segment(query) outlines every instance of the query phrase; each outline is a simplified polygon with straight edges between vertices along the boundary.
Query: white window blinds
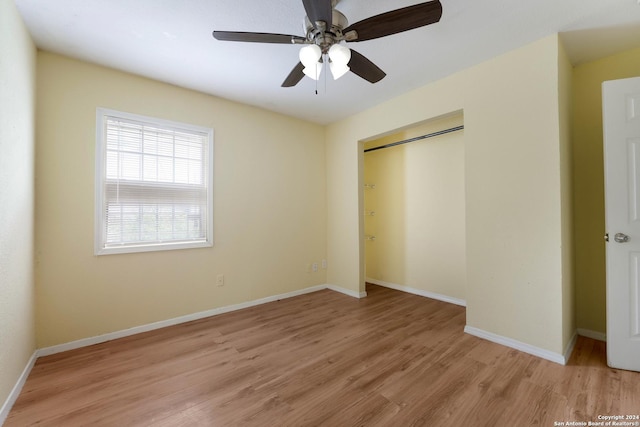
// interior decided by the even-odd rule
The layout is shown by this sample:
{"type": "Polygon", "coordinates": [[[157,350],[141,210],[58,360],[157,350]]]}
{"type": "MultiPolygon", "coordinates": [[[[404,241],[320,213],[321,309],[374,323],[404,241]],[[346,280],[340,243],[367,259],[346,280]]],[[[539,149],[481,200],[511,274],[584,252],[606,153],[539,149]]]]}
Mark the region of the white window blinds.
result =
{"type": "Polygon", "coordinates": [[[98,156],[100,173],[97,192],[100,194],[96,228],[97,253],[125,252],[207,246],[211,245],[212,220],[211,185],[212,130],[105,110],[99,110],[98,156]]]}

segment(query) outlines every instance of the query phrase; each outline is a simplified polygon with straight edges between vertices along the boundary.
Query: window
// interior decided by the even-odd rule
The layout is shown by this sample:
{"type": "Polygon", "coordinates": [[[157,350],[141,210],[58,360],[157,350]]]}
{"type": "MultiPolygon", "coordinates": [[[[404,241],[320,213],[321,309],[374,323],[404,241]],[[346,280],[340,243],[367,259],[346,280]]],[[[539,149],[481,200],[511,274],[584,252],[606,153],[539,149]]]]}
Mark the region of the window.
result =
{"type": "Polygon", "coordinates": [[[97,109],[95,255],[213,246],[212,197],[213,129],[140,116],[106,109],[97,109]]]}

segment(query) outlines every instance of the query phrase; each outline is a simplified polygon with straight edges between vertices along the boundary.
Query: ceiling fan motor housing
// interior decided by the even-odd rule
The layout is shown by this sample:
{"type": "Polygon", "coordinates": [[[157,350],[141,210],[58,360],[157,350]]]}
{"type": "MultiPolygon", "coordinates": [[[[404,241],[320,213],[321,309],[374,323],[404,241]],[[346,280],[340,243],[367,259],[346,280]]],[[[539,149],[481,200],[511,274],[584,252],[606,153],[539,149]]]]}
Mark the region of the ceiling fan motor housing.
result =
{"type": "Polygon", "coordinates": [[[307,40],[311,43],[316,44],[321,48],[323,54],[327,54],[330,47],[346,38],[341,31],[348,26],[348,21],[345,15],[333,8],[332,15],[332,24],[330,28],[326,28],[326,24],[323,22],[319,26],[317,22],[316,26],[310,21],[308,17],[304,17],[304,32],[305,30],[307,40]]]}

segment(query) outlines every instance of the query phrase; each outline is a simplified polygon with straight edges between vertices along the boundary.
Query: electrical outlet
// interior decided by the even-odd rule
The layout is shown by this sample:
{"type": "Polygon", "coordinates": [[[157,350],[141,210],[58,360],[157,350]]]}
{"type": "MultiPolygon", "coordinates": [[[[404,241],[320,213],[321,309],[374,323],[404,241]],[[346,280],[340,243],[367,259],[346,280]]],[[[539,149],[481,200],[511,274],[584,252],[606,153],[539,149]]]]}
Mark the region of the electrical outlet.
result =
{"type": "Polygon", "coordinates": [[[317,263],[313,263],[312,268],[313,272],[318,272],[318,265],[317,263]]]}
{"type": "Polygon", "coordinates": [[[323,259],[321,263],[322,269],[327,269],[327,260],[325,259],[323,259]]]}
{"type": "Polygon", "coordinates": [[[216,283],[218,287],[220,287],[224,286],[224,275],[222,274],[218,274],[217,277],[216,283]]]}

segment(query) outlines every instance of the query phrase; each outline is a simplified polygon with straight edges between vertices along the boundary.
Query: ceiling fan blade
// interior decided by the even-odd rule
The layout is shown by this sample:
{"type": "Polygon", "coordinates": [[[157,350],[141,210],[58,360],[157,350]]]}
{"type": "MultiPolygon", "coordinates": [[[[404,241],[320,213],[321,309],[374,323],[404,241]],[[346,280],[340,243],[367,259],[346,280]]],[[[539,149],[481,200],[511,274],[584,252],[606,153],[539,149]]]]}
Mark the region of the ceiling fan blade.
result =
{"type": "Polygon", "coordinates": [[[292,44],[296,41],[303,42],[307,39],[303,37],[290,35],[267,33],[241,32],[213,31],[213,37],[218,40],[225,41],[250,42],[265,43],[271,43],[292,44]]]}
{"type": "Polygon", "coordinates": [[[332,11],[332,0],[303,0],[303,3],[307,16],[316,29],[316,21],[325,21],[328,30],[332,24],[333,9],[332,11]]]}
{"type": "Polygon", "coordinates": [[[293,69],[284,81],[281,86],[284,87],[292,87],[301,81],[304,76],[303,70],[304,66],[300,61],[293,69]]]}
{"type": "Polygon", "coordinates": [[[386,76],[386,73],[373,63],[361,54],[351,48],[351,58],[348,64],[352,72],[371,83],[376,83],[381,80],[386,76]]]}
{"type": "Polygon", "coordinates": [[[439,0],[435,0],[429,2],[417,4],[371,17],[353,24],[343,30],[344,35],[353,30],[357,33],[356,39],[346,39],[349,41],[364,41],[386,36],[406,31],[438,22],[442,14],[442,6],[439,0]]]}

